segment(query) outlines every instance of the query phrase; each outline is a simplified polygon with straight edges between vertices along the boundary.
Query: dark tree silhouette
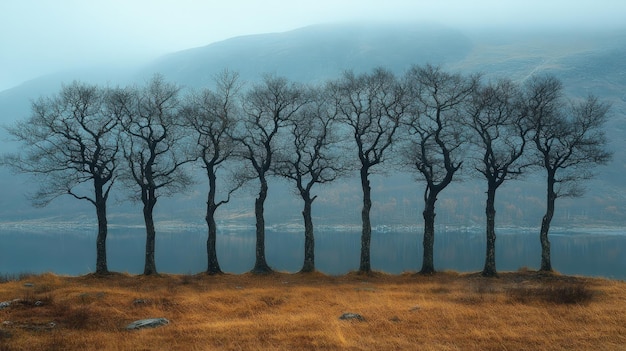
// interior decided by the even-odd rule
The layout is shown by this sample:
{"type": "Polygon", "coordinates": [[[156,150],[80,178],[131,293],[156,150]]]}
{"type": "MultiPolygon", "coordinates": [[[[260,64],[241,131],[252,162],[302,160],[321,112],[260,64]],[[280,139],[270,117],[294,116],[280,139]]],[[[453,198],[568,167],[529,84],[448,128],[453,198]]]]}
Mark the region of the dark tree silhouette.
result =
{"type": "Polygon", "coordinates": [[[5,155],[2,162],[19,172],[34,174],[40,185],[40,189],[32,197],[33,205],[44,206],[57,197],[67,194],[79,199],[88,201],[95,206],[98,224],[98,232],[96,242],[96,274],[108,274],[106,251],[107,227],[107,200],[117,175],[118,140],[117,121],[113,116],[107,103],[107,90],[91,85],[75,82],[62,88],[58,95],[48,98],[41,98],[32,104],[32,113],[28,120],[17,123],[7,130],[25,146],[18,154],[5,155]],[[90,183],[93,187],[91,192],[80,185],[90,183]]]}
{"type": "Polygon", "coordinates": [[[405,78],[407,94],[410,100],[410,105],[405,124],[407,128],[406,148],[402,154],[403,162],[418,171],[424,178],[426,185],[424,192],[424,226],[423,247],[424,251],[421,274],[431,274],[435,272],[434,266],[435,208],[437,197],[451,182],[463,163],[468,136],[461,123],[468,104],[478,84],[479,76],[465,77],[459,74],[452,74],[442,71],[440,67],[427,65],[423,67],[413,66],[405,78]]]}
{"type": "Polygon", "coordinates": [[[292,181],[304,203],[303,216],[305,232],[304,253],[304,260],[301,272],[311,272],[315,271],[314,229],[312,217],[312,205],[317,196],[312,194],[313,185],[332,182],[345,170],[340,158],[340,152],[336,146],[338,140],[337,135],[334,131],[336,127],[336,111],[330,108],[330,98],[321,91],[311,92],[311,102],[301,108],[286,128],[287,132],[281,138],[285,145],[277,155],[276,160],[275,173],[292,181]]]}
{"type": "Polygon", "coordinates": [[[607,142],[603,128],[606,121],[609,105],[598,101],[596,97],[590,96],[585,100],[568,104],[564,103],[562,83],[551,74],[532,78],[525,84],[525,107],[533,130],[532,139],[534,143],[537,165],[545,169],[547,186],[546,199],[546,212],[542,219],[540,234],[540,240],[542,249],[540,271],[552,271],[549,235],[550,226],[555,210],[555,202],[558,197],[575,197],[583,195],[581,181],[592,178],[591,168],[596,165],[606,164],[611,158],[612,154],[606,149],[607,142]]]}
{"type": "Polygon", "coordinates": [[[208,189],[206,214],[205,218],[208,228],[208,235],[206,248],[208,263],[206,273],[211,274],[217,274],[222,273],[218,260],[216,250],[217,227],[215,217],[216,210],[221,206],[229,202],[231,194],[238,188],[240,184],[235,184],[228,190],[228,194],[224,200],[216,201],[217,191],[218,193],[217,180],[218,171],[222,165],[234,156],[234,142],[231,138],[232,130],[236,122],[238,95],[241,86],[238,82],[238,74],[224,71],[216,77],[216,87],[215,91],[207,89],[197,94],[193,94],[187,99],[183,112],[187,122],[195,134],[199,156],[208,179],[208,189]]]}
{"type": "Polygon", "coordinates": [[[153,211],[159,197],[171,195],[182,191],[192,182],[181,166],[193,160],[192,153],[183,148],[190,143],[185,142],[186,135],[182,118],[180,114],[179,87],[165,82],[161,76],[157,75],[142,89],[132,89],[120,90],[116,93],[115,102],[120,112],[119,118],[123,131],[123,154],[127,164],[124,180],[130,187],[138,186],[139,190],[139,197],[143,205],[143,213],[146,230],[146,242],[144,275],[158,274],[155,259],[155,240],[156,234],[153,216],[153,211]]]}
{"type": "Polygon", "coordinates": [[[470,118],[467,123],[474,133],[472,140],[477,149],[478,156],[475,168],[487,180],[486,219],[486,253],[485,264],[482,272],[482,276],[496,276],[495,247],[496,236],[495,229],[495,198],[497,189],[507,180],[520,176],[528,165],[522,158],[527,142],[529,127],[521,107],[519,88],[509,80],[500,80],[495,83],[491,83],[476,90],[469,111],[470,118]]]}
{"type": "Polygon", "coordinates": [[[376,68],[372,73],[356,75],[352,72],[345,72],[342,78],[330,83],[329,89],[335,97],[339,120],[346,126],[356,144],[357,157],[360,163],[359,171],[363,195],[362,222],[361,252],[359,273],[371,273],[370,253],[371,231],[370,211],[372,204],[369,176],[373,167],[383,162],[394,141],[394,137],[406,108],[404,93],[402,87],[392,73],[381,68],[376,68]]]}
{"type": "Polygon", "coordinates": [[[260,188],[255,203],[256,233],[256,260],[252,272],[261,274],[273,271],[266,262],[265,253],[265,230],[264,205],[268,192],[268,184],[267,179],[271,172],[277,147],[278,132],[291,121],[296,113],[306,102],[304,91],[301,87],[290,82],[284,78],[267,75],[260,84],[253,86],[245,96],[243,103],[244,114],[235,129],[233,138],[240,146],[239,156],[249,162],[249,174],[244,176],[250,180],[258,179],[260,188]]]}

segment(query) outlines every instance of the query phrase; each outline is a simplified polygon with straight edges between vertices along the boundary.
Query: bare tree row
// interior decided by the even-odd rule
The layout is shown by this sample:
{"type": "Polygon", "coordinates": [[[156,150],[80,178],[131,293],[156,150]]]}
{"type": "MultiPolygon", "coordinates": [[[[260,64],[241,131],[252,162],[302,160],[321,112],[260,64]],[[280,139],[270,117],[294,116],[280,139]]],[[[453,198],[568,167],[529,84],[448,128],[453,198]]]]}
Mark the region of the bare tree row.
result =
{"type": "Polygon", "coordinates": [[[371,206],[370,175],[384,168],[413,172],[423,185],[424,252],[421,273],[435,273],[433,257],[437,197],[462,173],[485,180],[486,248],[483,276],[496,276],[495,251],[496,192],[503,183],[531,171],[544,170],[546,182],[546,212],[541,223],[541,270],[552,271],[548,235],[557,197],[582,195],[581,181],[592,177],[591,167],[610,161],[603,129],[610,107],[593,96],[580,100],[567,100],[560,80],[550,75],[532,77],[521,84],[505,79],[486,81],[480,76],[449,73],[437,66],[414,66],[399,78],[381,67],[360,75],[350,71],[319,86],[300,84],[267,74],[261,81],[246,88],[236,73],[225,71],[215,78],[215,88],[187,92],[157,75],[144,86],[105,88],[76,82],[62,87],[59,94],[34,101],[30,118],[7,128],[23,146],[19,153],[4,155],[2,162],[17,171],[36,175],[40,188],[31,196],[35,205],[45,205],[63,194],[91,202],[96,208],[98,223],[96,274],[107,274],[106,249],[107,225],[107,200],[114,184],[121,183],[134,200],[142,201],[146,233],[144,275],[156,274],[154,209],[159,198],[182,192],[193,182],[190,165],[199,164],[204,169],[208,186],[206,220],[208,228],[207,251],[207,274],[221,273],[216,251],[217,232],[216,213],[244,183],[257,182],[258,190],[254,206],[256,222],[256,260],[252,271],[259,274],[272,271],[265,259],[265,233],[264,206],[269,190],[268,177],[282,177],[291,181],[302,199],[305,242],[303,272],[315,271],[314,231],[312,205],[317,197],[313,186],[358,173],[363,194],[360,272],[370,272],[371,206]]]}

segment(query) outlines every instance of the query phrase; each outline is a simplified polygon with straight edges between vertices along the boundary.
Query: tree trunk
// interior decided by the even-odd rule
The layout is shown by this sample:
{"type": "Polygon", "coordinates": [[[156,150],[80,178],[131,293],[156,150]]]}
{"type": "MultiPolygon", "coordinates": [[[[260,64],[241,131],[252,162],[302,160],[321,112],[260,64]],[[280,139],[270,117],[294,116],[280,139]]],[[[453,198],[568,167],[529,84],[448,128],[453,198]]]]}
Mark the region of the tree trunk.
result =
{"type": "Polygon", "coordinates": [[[495,256],[495,243],[496,239],[495,226],[495,216],[496,212],[495,207],[495,200],[496,186],[490,183],[488,187],[486,206],[486,252],[485,265],[481,275],[488,277],[492,277],[497,276],[495,256]]]}
{"type": "Polygon", "coordinates": [[[218,260],[216,250],[217,226],[215,221],[214,214],[215,208],[207,209],[207,213],[206,220],[208,227],[208,236],[206,245],[207,255],[207,260],[208,264],[206,273],[211,275],[218,274],[222,273],[218,260]]]}
{"type": "Polygon", "coordinates": [[[362,167],[360,172],[363,195],[362,222],[361,252],[359,273],[367,273],[371,272],[370,254],[371,234],[371,223],[370,219],[371,201],[371,192],[370,183],[368,179],[368,168],[362,167]]]}
{"type": "Polygon", "coordinates": [[[265,253],[265,234],[264,211],[264,202],[267,196],[268,187],[267,182],[264,177],[260,177],[261,186],[259,194],[257,199],[255,199],[256,232],[256,258],[255,265],[252,271],[252,273],[262,274],[271,272],[272,270],[266,262],[265,253]]]}
{"type": "Polygon", "coordinates": [[[311,197],[307,195],[303,196],[304,202],[304,209],[302,213],[303,215],[305,231],[304,254],[304,260],[301,272],[311,272],[315,271],[315,261],[314,252],[315,248],[314,235],[314,231],[312,219],[312,202],[314,201],[309,198],[311,197]]]}
{"type": "Polygon", "coordinates": [[[100,275],[108,273],[107,257],[106,242],[108,231],[106,211],[106,203],[96,204],[97,219],[98,223],[98,232],[96,242],[97,249],[96,266],[96,274],[100,275]]]}
{"type": "Polygon", "coordinates": [[[98,235],[96,238],[96,274],[105,274],[109,273],[109,269],[107,265],[107,252],[106,243],[108,230],[107,217],[106,197],[103,190],[103,181],[98,178],[94,178],[94,189],[96,212],[96,216],[98,219],[98,235]]]}
{"type": "Polygon", "coordinates": [[[144,205],[143,212],[146,229],[146,243],[145,258],[144,275],[153,275],[158,274],[157,271],[155,261],[155,228],[153,218],[153,209],[156,203],[156,198],[152,194],[144,205]]]}
{"type": "Polygon", "coordinates": [[[547,206],[545,215],[543,217],[540,232],[540,240],[542,249],[540,270],[549,272],[552,271],[550,247],[550,242],[548,237],[551,221],[554,214],[556,195],[554,191],[554,174],[549,174],[547,184],[547,206]]]}
{"type": "Polygon", "coordinates": [[[420,271],[421,274],[432,274],[435,272],[434,265],[434,235],[435,209],[436,195],[431,191],[425,202],[425,208],[423,212],[424,224],[423,249],[423,260],[422,267],[420,271]]]}
{"type": "Polygon", "coordinates": [[[217,226],[215,220],[215,212],[217,208],[215,201],[215,196],[216,176],[212,171],[208,171],[209,185],[209,191],[207,201],[207,210],[205,219],[208,227],[208,234],[206,246],[207,252],[207,258],[208,264],[206,273],[211,275],[222,273],[218,260],[216,250],[217,226]]]}

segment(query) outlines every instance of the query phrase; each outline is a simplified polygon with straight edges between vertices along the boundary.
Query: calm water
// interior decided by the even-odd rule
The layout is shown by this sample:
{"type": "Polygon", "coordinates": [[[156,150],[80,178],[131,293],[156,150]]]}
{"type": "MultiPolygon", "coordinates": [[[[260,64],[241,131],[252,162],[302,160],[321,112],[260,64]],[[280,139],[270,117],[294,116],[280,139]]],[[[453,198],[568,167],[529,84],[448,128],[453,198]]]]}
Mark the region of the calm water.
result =
{"type": "MultiPolygon", "coordinates": [[[[48,229],[37,232],[22,230],[1,230],[0,235],[0,273],[47,272],[70,275],[79,275],[95,271],[95,233],[84,234],[92,230],[60,229],[48,229]]],[[[551,235],[553,268],[564,274],[599,276],[616,279],[626,279],[626,233],[618,231],[596,230],[591,232],[576,232],[556,231],[551,235]]],[[[172,232],[157,232],[156,253],[157,269],[164,273],[197,273],[203,271],[206,265],[205,243],[206,234],[203,228],[172,232]]],[[[372,239],[372,267],[376,270],[394,273],[419,270],[422,258],[421,233],[417,228],[415,232],[374,232],[372,239]]],[[[464,232],[438,230],[435,242],[435,269],[440,270],[453,270],[463,272],[480,271],[484,264],[485,236],[481,231],[464,232]]],[[[342,231],[318,230],[316,234],[316,262],[318,270],[330,274],[339,274],[358,269],[360,250],[360,234],[357,229],[342,231]]],[[[524,267],[537,269],[540,261],[540,246],[536,230],[512,230],[500,229],[496,243],[497,270],[512,271],[524,267]]],[[[140,274],[143,270],[145,236],[143,228],[111,228],[108,242],[108,262],[110,270],[140,274]]],[[[218,236],[218,255],[222,269],[227,272],[240,273],[250,270],[254,264],[254,248],[255,242],[253,229],[223,232],[218,236]]],[[[292,272],[299,271],[303,258],[303,238],[301,233],[267,230],[266,235],[267,262],[276,270],[292,272]]]]}

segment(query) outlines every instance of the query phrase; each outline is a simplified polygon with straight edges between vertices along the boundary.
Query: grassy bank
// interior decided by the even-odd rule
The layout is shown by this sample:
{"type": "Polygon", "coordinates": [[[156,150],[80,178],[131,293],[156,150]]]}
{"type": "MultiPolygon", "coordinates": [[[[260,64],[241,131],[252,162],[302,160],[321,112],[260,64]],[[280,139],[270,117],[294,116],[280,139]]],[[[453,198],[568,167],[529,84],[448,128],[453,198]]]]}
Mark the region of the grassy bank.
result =
{"type": "Polygon", "coordinates": [[[626,282],[539,274],[535,272],[502,273],[499,278],[486,279],[474,274],[441,273],[431,276],[373,274],[369,276],[350,274],[338,277],[296,274],[196,276],[165,275],[150,277],[115,274],[104,277],[64,277],[48,274],[29,277],[0,284],[0,301],[15,301],[0,311],[0,350],[340,350],[623,350],[626,346],[626,282]],[[171,323],[160,328],[129,331],[124,328],[136,319],[166,317],[171,323]],[[365,320],[339,320],[340,315],[348,312],[360,314],[365,320]]]}

